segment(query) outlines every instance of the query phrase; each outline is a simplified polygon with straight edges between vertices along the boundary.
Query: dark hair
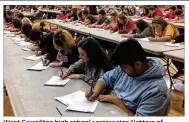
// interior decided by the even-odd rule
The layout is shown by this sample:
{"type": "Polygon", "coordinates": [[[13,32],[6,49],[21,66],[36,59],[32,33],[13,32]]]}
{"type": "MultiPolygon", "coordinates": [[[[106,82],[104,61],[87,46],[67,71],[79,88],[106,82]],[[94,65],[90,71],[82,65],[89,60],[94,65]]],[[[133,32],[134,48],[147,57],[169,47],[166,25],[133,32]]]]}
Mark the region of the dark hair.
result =
{"type": "Polygon", "coordinates": [[[179,16],[184,12],[180,9],[176,9],[175,11],[175,15],[179,16]]]}
{"type": "Polygon", "coordinates": [[[156,9],[152,6],[149,7],[149,12],[150,10],[154,10],[156,9]]]}
{"type": "Polygon", "coordinates": [[[135,62],[138,61],[143,62],[141,63],[146,63],[147,61],[146,55],[144,50],[137,40],[132,38],[128,38],[130,39],[125,40],[118,44],[111,57],[111,61],[116,65],[120,65],[127,64],[133,66],[134,66],[135,62]]]}
{"type": "Polygon", "coordinates": [[[12,22],[14,26],[14,28],[21,29],[22,25],[22,22],[21,21],[17,19],[13,19],[12,22]]]}
{"type": "Polygon", "coordinates": [[[79,47],[81,48],[86,52],[89,59],[89,63],[93,66],[97,66],[98,68],[103,67],[104,67],[109,60],[106,54],[105,53],[104,49],[102,47],[94,38],[89,37],[87,38],[86,38],[78,43],[78,49],[79,47]]]}
{"type": "Polygon", "coordinates": [[[37,29],[32,29],[30,35],[31,36],[29,36],[31,41],[36,41],[41,39],[41,35],[43,35],[42,31],[41,31],[37,29]]]}
{"type": "Polygon", "coordinates": [[[136,27],[142,32],[145,28],[150,27],[152,26],[147,22],[142,19],[140,19],[136,21],[136,27]]]}
{"type": "Polygon", "coordinates": [[[30,33],[32,29],[32,28],[31,24],[24,24],[23,26],[22,24],[22,29],[21,30],[24,35],[28,38],[30,37],[30,33]]]}
{"type": "Polygon", "coordinates": [[[136,15],[136,9],[133,5],[130,9],[130,16],[132,16],[136,15]],[[132,13],[131,9],[134,9],[134,13],[132,13]]]}
{"type": "Polygon", "coordinates": [[[25,16],[21,13],[19,13],[15,16],[18,18],[23,19],[24,17],[25,16]]]}
{"type": "Polygon", "coordinates": [[[13,12],[12,11],[8,11],[7,10],[6,15],[11,16],[13,15],[13,12]]]}
{"type": "Polygon", "coordinates": [[[174,12],[176,9],[176,7],[174,6],[172,6],[168,9],[172,9],[174,12]]]}
{"type": "Polygon", "coordinates": [[[71,13],[72,10],[71,9],[67,9],[65,12],[66,14],[71,13]]]}
{"type": "Polygon", "coordinates": [[[161,24],[163,26],[163,30],[165,30],[165,29],[168,24],[162,17],[158,16],[154,17],[154,19],[152,20],[152,24],[161,24]]]}
{"type": "Polygon", "coordinates": [[[89,13],[89,11],[87,10],[83,10],[83,15],[88,15],[89,13]]]}
{"type": "Polygon", "coordinates": [[[78,13],[78,17],[83,18],[82,15],[82,11],[81,11],[78,13]]]}
{"type": "Polygon", "coordinates": [[[177,9],[179,9],[183,10],[181,5],[177,5],[177,9]]]}
{"type": "Polygon", "coordinates": [[[106,13],[105,10],[102,9],[97,13],[103,16],[107,14],[106,13]]]}
{"type": "Polygon", "coordinates": [[[149,10],[148,7],[144,7],[143,10],[143,14],[142,12],[141,16],[145,16],[149,14],[149,10]],[[144,13],[144,9],[146,12],[147,13],[144,13]]]}
{"type": "Polygon", "coordinates": [[[60,30],[56,32],[54,38],[54,43],[58,46],[62,47],[62,46],[64,43],[65,37],[63,33],[62,35],[62,30],[61,32],[60,30]]]}
{"type": "Polygon", "coordinates": [[[43,26],[41,27],[45,26],[45,23],[44,22],[40,22],[40,26],[43,26]]]}

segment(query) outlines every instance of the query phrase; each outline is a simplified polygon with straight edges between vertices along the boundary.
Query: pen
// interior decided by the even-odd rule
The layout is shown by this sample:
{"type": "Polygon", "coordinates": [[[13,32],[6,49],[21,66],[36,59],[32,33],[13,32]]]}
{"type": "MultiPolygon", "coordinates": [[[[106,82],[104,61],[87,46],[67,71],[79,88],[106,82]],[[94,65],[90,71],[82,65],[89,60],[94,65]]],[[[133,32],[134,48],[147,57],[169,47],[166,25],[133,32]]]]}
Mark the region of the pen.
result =
{"type": "Polygon", "coordinates": [[[63,115],[62,114],[56,106],[56,108],[57,110],[62,117],[63,115]]]}
{"type": "Polygon", "coordinates": [[[43,62],[43,58],[41,57],[42,62],[43,62]]]}
{"type": "Polygon", "coordinates": [[[61,67],[60,68],[60,69],[63,75],[63,71],[61,67]]]}
{"type": "Polygon", "coordinates": [[[93,86],[91,86],[90,93],[92,96],[93,92],[93,86]]]}

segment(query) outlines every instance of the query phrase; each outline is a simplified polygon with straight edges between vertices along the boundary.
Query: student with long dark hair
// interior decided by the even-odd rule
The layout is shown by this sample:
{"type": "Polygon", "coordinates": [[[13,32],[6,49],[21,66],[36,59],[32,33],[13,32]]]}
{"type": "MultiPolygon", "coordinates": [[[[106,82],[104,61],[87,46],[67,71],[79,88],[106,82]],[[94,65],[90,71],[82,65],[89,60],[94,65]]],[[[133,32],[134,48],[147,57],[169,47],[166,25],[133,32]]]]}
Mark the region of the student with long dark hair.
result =
{"type": "Polygon", "coordinates": [[[78,46],[79,56],[81,59],[69,67],[67,72],[61,73],[60,72],[60,77],[63,78],[67,77],[70,78],[77,79],[81,79],[88,83],[89,85],[93,85],[97,82],[96,81],[103,73],[112,69],[112,65],[110,64],[109,59],[105,53],[105,52],[98,42],[94,39],[89,37],[90,38],[86,38],[78,43],[78,46]]]}

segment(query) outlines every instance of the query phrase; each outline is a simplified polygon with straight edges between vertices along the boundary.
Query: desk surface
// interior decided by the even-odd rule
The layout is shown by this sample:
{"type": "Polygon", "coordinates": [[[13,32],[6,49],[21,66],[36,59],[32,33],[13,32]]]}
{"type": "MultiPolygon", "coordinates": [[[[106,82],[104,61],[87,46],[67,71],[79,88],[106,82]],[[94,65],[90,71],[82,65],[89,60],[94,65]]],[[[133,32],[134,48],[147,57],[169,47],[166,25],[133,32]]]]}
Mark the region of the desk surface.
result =
{"type": "MultiPolygon", "coordinates": [[[[80,33],[89,35],[90,33],[93,37],[107,41],[114,42],[112,43],[117,43],[117,44],[126,39],[128,38],[123,38],[122,39],[121,34],[115,33],[111,33],[107,30],[100,29],[94,28],[89,28],[83,25],[79,24],[77,26],[70,23],[64,23],[59,20],[53,19],[48,19],[43,21],[60,26],[66,29],[67,29],[80,33]]],[[[163,55],[163,51],[164,52],[175,50],[184,49],[184,45],[180,45],[179,47],[172,47],[164,46],[165,43],[168,43],[166,42],[147,42],[143,41],[139,38],[137,38],[137,39],[147,53],[148,52],[157,55],[163,55]]]]}
{"type": "Polygon", "coordinates": [[[38,9],[42,12],[52,13],[61,14],[61,12],[60,11],[50,10],[38,9]]]}
{"type": "Polygon", "coordinates": [[[162,53],[167,57],[173,59],[180,62],[184,63],[185,56],[184,58],[185,54],[185,52],[183,48],[182,50],[178,50],[166,52],[162,53]]]}
{"type": "MultiPolygon", "coordinates": [[[[67,117],[72,116],[89,116],[93,117],[118,116],[128,116],[123,111],[116,106],[112,104],[110,104],[99,102],[95,111],[93,114],[89,113],[85,113],[70,111],[66,111],[66,106],[59,102],[55,101],[54,97],[58,97],[62,96],[81,90],[85,92],[89,87],[84,81],[78,80],[73,80],[69,81],[67,85],[63,87],[43,86],[44,83],[49,80],[52,76],[56,75],[60,72],[59,68],[49,68],[45,70],[40,72],[34,71],[27,71],[26,69],[38,63],[40,60],[35,61],[25,60],[22,58],[35,54],[30,51],[22,51],[21,48],[25,46],[18,46],[12,42],[12,40],[4,34],[4,65],[3,69],[4,75],[3,73],[4,78],[3,79],[5,83],[15,115],[18,116],[28,116],[32,117],[37,116],[61,116],[56,109],[56,105],[58,107],[63,115],[67,117]]],[[[67,69],[62,69],[65,70],[67,69]]]]}

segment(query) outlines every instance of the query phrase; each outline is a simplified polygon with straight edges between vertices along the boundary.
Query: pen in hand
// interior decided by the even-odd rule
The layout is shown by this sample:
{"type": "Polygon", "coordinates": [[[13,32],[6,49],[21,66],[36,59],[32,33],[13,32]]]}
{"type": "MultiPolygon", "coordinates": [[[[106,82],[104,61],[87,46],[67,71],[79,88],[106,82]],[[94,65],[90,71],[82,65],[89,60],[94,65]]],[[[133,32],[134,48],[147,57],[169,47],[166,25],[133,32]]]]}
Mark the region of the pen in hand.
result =
{"type": "Polygon", "coordinates": [[[61,67],[60,68],[60,69],[63,75],[63,71],[61,67]]]}

